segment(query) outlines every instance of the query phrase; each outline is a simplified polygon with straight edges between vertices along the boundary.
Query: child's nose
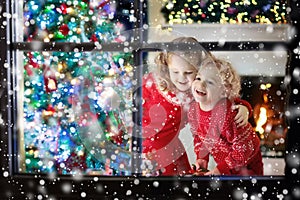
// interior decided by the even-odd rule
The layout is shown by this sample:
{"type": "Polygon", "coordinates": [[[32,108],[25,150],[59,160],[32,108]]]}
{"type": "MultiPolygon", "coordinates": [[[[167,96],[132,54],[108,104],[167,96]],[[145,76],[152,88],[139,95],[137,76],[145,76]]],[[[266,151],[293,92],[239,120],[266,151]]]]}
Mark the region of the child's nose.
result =
{"type": "Polygon", "coordinates": [[[181,81],[187,80],[186,79],[187,77],[183,74],[180,74],[179,79],[181,81]]]}
{"type": "Polygon", "coordinates": [[[205,88],[206,86],[206,82],[204,81],[200,81],[200,85],[205,88]]]}

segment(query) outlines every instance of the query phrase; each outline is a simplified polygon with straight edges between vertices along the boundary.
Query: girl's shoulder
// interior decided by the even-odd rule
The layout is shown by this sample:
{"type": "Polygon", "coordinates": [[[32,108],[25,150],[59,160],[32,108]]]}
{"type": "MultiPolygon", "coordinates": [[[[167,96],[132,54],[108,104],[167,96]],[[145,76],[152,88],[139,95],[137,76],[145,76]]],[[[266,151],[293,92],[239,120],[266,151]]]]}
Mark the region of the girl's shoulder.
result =
{"type": "Polygon", "coordinates": [[[153,73],[148,73],[143,76],[142,84],[143,92],[143,97],[147,97],[148,100],[155,101],[159,101],[168,100],[169,94],[170,93],[161,91],[157,84],[155,77],[153,73]]]}
{"type": "Polygon", "coordinates": [[[143,76],[142,83],[143,90],[148,90],[153,92],[155,90],[156,92],[156,85],[155,80],[152,73],[148,73],[150,74],[146,74],[143,76]]]}
{"type": "Polygon", "coordinates": [[[148,74],[144,74],[143,77],[143,83],[147,83],[145,82],[150,81],[154,82],[154,78],[152,73],[146,73],[148,74]]]}
{"type": "Polygon", "coordinates": [[[154,90],[158,89],[157,86],[156,80],[153,73],[148,73],[144,75],[142,81],[143,88],[152,89],[156,89],[154,90]]]}
{"type": "Polygon", "coordinates": [[[144,88],[148,90],[154,91],[158,93],[168,99],[173,97],[176,96],[174,92],[167,90],[163,90],[157,85],[157,81],[155,77],[155,74],[151,73],[150,73],[143,75],[143,84],[142,82],[143,88],[144,88]]]}
{"type": "Polygon", "coordinates": [[[154,80],[154,78],[152,77],[154,77],[153,73],[147,73],[143,75],[143,79],[146,80],[154,80]]]}

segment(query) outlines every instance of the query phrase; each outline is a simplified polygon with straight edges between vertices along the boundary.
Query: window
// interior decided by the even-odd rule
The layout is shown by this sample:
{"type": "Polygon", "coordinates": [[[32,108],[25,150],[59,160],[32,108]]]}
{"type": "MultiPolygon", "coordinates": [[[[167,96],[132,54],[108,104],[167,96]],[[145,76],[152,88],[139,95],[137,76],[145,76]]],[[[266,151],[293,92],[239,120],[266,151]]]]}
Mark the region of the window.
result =
{"type": "MultiPolygon", "coordinates": [[[[265,166],[265,175],[284,175],[285,162],[284,160],[287,126],[285,114],[288,98],[288,90],[284,80],[288,73],[287,67],[290,61],[290,52],[287,46],[293,33],[293,29],[287,22],[287,2],[263,1],[258,2],[254,1],[196,1],[166,1],[154,5],[149,15],[149,21],[152,22],[154,27],[158,27],[162,31],[155,30],[150,36],[150,41],[162,42],[172,38],[185,35],[191,35],[197,38],[203,46],[217,56],[230,61],[238,72],[242,78],[242,98],[250,102],[254,110],[253,116],[250,119],[251,124],[255,129],[261,140],[261,150],[263,154],[265,166]],[[261,109],[267,109],[267,120],[262,123],[259,117],[261,109]],[[279,163],[278,168],[268,167],[273,162],[279,163]],[[270,88],[263,87],[267,84],[270,88]],[[161,7],[160,12],[158,7],[161,7]]],[[[184,138],[187,142],[186,148],[193,151],[192,144],[190,137],[184,138]]],[[[195,159],[192,151],[191,153],[192,159],[195,159]]],[[[183,136],[189,135],[184,132],[183,136]]]]}
{"type": "MultiPolygon", "coordinates": [[[[19,129],[18,136],[20,155],[18,172],[23,173],[93,174],[106,175],[131,175],[131,141],[133,125],[132,116],[133,104],[132,106],[133,80],[134,74],[133,55],[127,46],[117,47],[118,44],[128,43],[130,35],[125,35],[119,32],[125,32],[127,26],[133,23],[130,19],[123,24],[117,19],[116,10],[118,4],[107,1],[98,2],[72,1],[61,2],[57,1],[49,1],[43,2],[27,1],[21,6],[16,8],[16,12],[20,14],[21,18],[16,18],[14,24],[22,24],[21,28],[14,29],[17,37],[15,42],[27,42],[31,49],[24,48],[15,54],[16,71],[17,94],[17,120],[19,129]],[[41,48],[44,42],[55,44],[63,44],[66,49],[61,50],[55,47],[45,50],[41,48]],[[80,50],[83,43],[94,43],[95,48],[88,51],[80,50]],[[113,43],[116,47],[114,51],[108,51],[102,47],[102,43],[113,43]],[[69,43],[78,44],[80,46],[68,49],[69,43]]],[[[132,8],[122,7],[122,12],[127,11],[128,18],[132,17],[129,12],[132,8]]]]}
{"type": "MultiPolygon", "coordinates": [[[[221,177],[221,181],[210,177],[146,177],[141,174],[141,117],[142,113],[141,94],[142,77],[153,64],[153,59],[158,51],[163,51],[165,46],[173,47],[165,42],[179,35],[191,35],[198,38],[202,47],[218,55],[227,57],[238,65],[242,64],[240,73],[243,77],[244,98],[255,105],[259,104],[255,87],[260,87],[262,93],[271,85],[276,90],[269,90],[273,103],[270,109],[278,108],[281,114],[285,111],[291,93],[291,106],[297,106],[297,70],[298,48],[289,42],[295,35],[287,35],[293,27],[285,25],[287,18],[277,18],[284,26],[268,26],[244,25],[246,31],[236,32],[233,25],[191,25],[183,26],[172,23],[156,28],[163,18],[154,15],[165,5],[152,1],[109,1],[105,0],[93,1],[31,1],[20,2],[5,1],[1,3],[1,49],[1,116],[1,145],[0,149],[1,177],[5,198],[62,198],[70,196],[80,198],[96,198],[100,196],[111,198],[155,197],[158,192],[166,196],[174,196],[183,198],[208,196],[213,197],[239,195],[240,179],[246,183],[245,192],[258,182],[259,188],[250,195],[273,193],[263,189],[261,185],[265,181],[283,191],[283,195],[295,195],[286,188],[284,176],[250,178],[232,177],[221,177]],[[272,35],[258,34],[264,38],[255,38],[261,27],[272,35]],[[248,64],[253,58],[258,61],[255,68],[248,64]],[[213,191],[226,188],[226,192],[222,194],[213,191]],[[241,35],[238,41],[230,31],[241,35]],[[290,83],[293,92],[289,93],[290,83]],[[229,38],[221,38],[225,34],[229,38]]],[[[283,153],[274,157],[295,159],[293,142],[289,142],[287,147],[280,149],[283,153]]],[[[297,117],[288,119],[292,122],[287,133],[293,138],[297,129],[297,117]]],[[[269,149],[263,149],[268,159],[275,155],[268,155],[269,149]]],[[[291,166],[285,174],[287,176],[294,172],[291,166]]],[[[209,4],[214,5],[215,1],[195,1],[209,4]]],[[[177,1],[168,1],[168,8],[177,1]]],[[[282,7],[280,9],[288,8],[298,10],[292,6],[282,7]]],[[[267,148],[283,148],[276,145],[267,148]]],[[[278,138],[279,145],[284,143],[278,138]]],[[[188,18],[184,23],[190,23],[188,18]]],[[[299,19],[296,14],[295,21],[299,19]]],[[[191,6],[182,5],[187,8],[191,6]]]]}

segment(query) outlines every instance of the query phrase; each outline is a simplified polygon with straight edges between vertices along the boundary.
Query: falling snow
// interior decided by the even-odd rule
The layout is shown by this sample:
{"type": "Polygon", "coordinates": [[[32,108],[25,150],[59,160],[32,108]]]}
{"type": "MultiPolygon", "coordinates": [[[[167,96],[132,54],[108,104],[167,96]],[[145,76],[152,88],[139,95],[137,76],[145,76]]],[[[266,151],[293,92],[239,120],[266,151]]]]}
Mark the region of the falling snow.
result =
{"type": "MultiPolygon", "coordinates": [[[[104,139],[91,128],[87,134],[89,145],[89,156],[105,157],[109,163],[103,164],[101,173],[91,167],[84,171],[75,165],[83,154],[80,148],[85,145],[77,146],[76,152],[79,157],[72,164],[73,169],[64,175],[53,168],[66,170],[69,163],[65,162],[56,163],[59,159],[63,160],[72,154],[63,148],[74,148],[75,142],[71,140],[66,141],[58,148],[56,143],[59,138],[50,134],[44,126],[35,126],[20,127],[20,120],[42,118],[52,124],[51,119],[36,113],[46,103],[38,100],[35,105],[38,109],[32,112],[28,111],[26,116],[22,119],[19,108],[15,108],[19,101],[17,93],[22,92],[21,88],[34,85],[33,90],[24,90],[24,96],[31,96],[32,92],[42,87],[41,80],[31,80],[25,81],[23,87],[18,87],[24,73],[18,69],[12,69],[11,62],[16,62],[21,66],[22,61],[17,58],[7,61],[3,55],[9,54],[3,48],[23,48],[21,43],[12,42],[5,33],[10,33],[11,20],[20,16],[16,13],[12,14],[6,11],[6,6],[4,1],[0,6],[1,50],[1,67],[0,95],[1,101],[0,126],[1,130],[0,145],[0,182],[1,186],[0,199],[63,199],[69,197],[76,199],[140,199],[230,199],[239,200],[288,199],[300,199],[300,188],[299,175],[300,161],[299,142],[300,108],[299,104],[300,60],[300,42],[293,42],[299,39],[298,33],[276,36],[280,41],[286,37],[294,43],[287,46],[274,46],[272,57],[266,57],[262,52],[248,51],[250,55],[236,56],[237,62],[243,64],[244,68],[239,69],[247,79],[243,83],[243,88],[250,90],[260,86],[268,90],[266,80],[276,80],[279,75],[280,81],[278,87],[270,97],[269,102],[275,102],[277,98],[284,103],[285,110],[278,113],[287,117],[290,122],[287,126],[288,138],[280,137],[274,140],[272,148],[279,148],[283,145],[287,145],[285,150],[278,154],[271,150],[267,156],[265,168],[268,175],[260,177],[205,176],[201,177],[186,176],[172,177],[140,176],[133,173],[124,175],[115,171],[125,169],[129,172],[132,168],[125,161],[129,160],[133,157],[120,158],[122,149],[96,149],[95,145],[99,143],[99,138],[104,139]],[[17,138],[14,134],[17,129],[28,130],[34,130],[40,134],[32,134],[27,137],[33,138],[47,149],[41,152],[32,148],[30,157],[25,158],[25,149],[20,148],[16,143],[15,139],[26,140],[25,138],[17,138]],[[289,63],[281,70],[282,61],[286,56],[287,48],[290,48],[289,63]],[[55,155],[54,148],[61,153],[55,155]],[[277,157],[286,158],[278,161],[277,157]],[[284,169],[281,160],[285,163],[284,169]],[[117,162],[117,167],[112,167],[117,162]]],[[[55,11],[61,14],[69,12],[68,7],[72,4],[78,7],[71,12],[75,14],[86,6],[98,5],[97,9],[106,9],[107,19],[113,19],[115,12],[112,11],[118,1],[90,0],[91,5],[85,5],[83,1],[66,1],[54,11],[49,6],[39,18],[25,22],[27,29],[31,25],[40,23],[41,29],[26,39],[32,37],[41,41],[32,41],[27,47],[37,52],[45,48],[43,42],[48,42],[55,38],[59,40],[70,36],[69,42],[80,43],[78,37],[83,34],[84,25],[78,28],[74,23],[75,15],[70,21],[70,28],[62,26],[64,22],[59,18],[55,19],[55,11]],[[57,25],[61,25],[60,31],[44,38],[48,30],[52,30],[57,25]]],[[[205,21],[209,20],[206,16],[205,2],[210,2],[212,11],[220,5],[211,1],[194,1],[198,3],[192,9],[186,6],[177,13],[169,12],[170,21],[183,21],[186,25],[184,29],[189,30],[189,18],[196,17],[205,21]],[[199,14],[189,12],[196,9],[205,11],[199,14]]],[[[118,92],[107,90],[100,96],[93,91],[86,96],[91,100],[95,100],[97,104],[107,111],[119,108],[121,99],[118,92]],[[105,97],[111,95],[111,99],[105,97]]],[[[130,83],[130,87],[138,88],[139,81],[133,79],[136,69],[124,66],[124,59],[119,59],[118,64],[124,68],[120,72],[121,76],[128,73],[128,78],[124,79],[124,83],[130,83]]],[[[68,120],[59,121],[66,127],[71,119],[75,117],[70,109],[65,108],[66,103],[57,103],[57,117],[67,117],[68,120]]],[[[99,51],[106,47],[97,38],[105,38],[104,34],[113,34],[108,31],[93,36],[93,30],[86,25],[90,33],[88,43],[93,43],[95,50],[99,51]]],[[[231,35],[229,28],[222,28],[222,38],[217,40],[217,44],[210,43],[209,48],[225,48],[231,35]]],[[[237,16],[237,20],[254,20],[258,12],[248,13],[241,15],[235,10],[243,4],[222,10],[233,12],[237,16]]],[[[129,144],[132,135],[128,133],[121,138],[129,143],[123,145],[133,145],[131,151],[125,151],[126,156],[139,151],[138,142],[134,141],[129,144]]],[[[124,13],[129,21],[128,26],[137,21],[134,10],[125,10],[125,6],[132,1],[123,1],[124,13]]],[[[275,17],[270,20],[286,22],[286,16],[281,13],[276,19],[276,8],[282,10],[278,1],[274,2],[272,13],[275,17]]],[[[123,52],[129,53],[137,47],[130,42],[125,42],[127,35],[116,39],[124,42],[123,52]]],[[[171,39],[172,27],[164,27],[164,33],[154,33],[158,38],[171,39]],[[162,36],[165,32],[169,31],[167,36],[162,36]]],[[[73,95],[74,90],[70,88],[64,88],[64,84],[52,85],[48,83],[49,91],[52,87],[73,95]]],[[[139,170],[146,171],[151,171],[154,167],[150,161],[142,161],[139,170]]],[[[283,7],[288,13],[299,12],[299,4],[295,1],[290,1],[294,7],[283,7]]],[[[272,37],[276,31],[276,27],[264,25],[267,36],[272,37]]],[[[81,48],[64,46],[64,51],[73,51],[75,56],[81,54],[81,48]]],[[[168,10],[173,9],[176,1],[163,0],[168,10]]],[[[32,10],[40,8],[42,1],[32,0],[32,10]]],[[[66,80],[73,74],[59,73],[59,79],[66,80]]],[[[57,94],[51,97],[52,102],[62,100],[62,94],[57,94]]],[[[136,113],[137,108],[133,107],[129,109],[124,104],[128,115],[136,113]]],[[[225,12],[221,17],[222,21],[232,21],[232,14],[228,17],[225,12]]],[[[241,42],[236,49],[247,50],[247,44],[241,42]]],[[[40,74],[32,64],[26,71],[40,74]]],[[[298,13],[291,22],[296,26],[300,21],[298,13]]],[[[78,127],[89,123],[91,119],[86,117],[78,127]]],[[[251,5],[257,1],[233,1],[251,5]]],[[[48,55],[43,54],[44,58],[37,56],[40,65],[48,55]]],[[[75,126],[69,128],[71,135],[77,133],[75,126]]],[[[271,21],[259,14],[259,21],[271,21]]],[[[105,28],[104,17],[97,22],[105,28]]],[[[243,35],[232,33],[237,40],[241,39],[243,35]]],[[[257,51],[266,47],[261,43],[256,47],[257,51]]],[[[157,29],[144,24],[144,30],[157,29]]],[[[214,21],[217,14],[213,12],[209,14],[214,21]]],[[[24,102],[37,99],[24,97],[24,102]]],[[[133,122],[128,121],[128,128],[133,128],[133,122]]],[[[29,17],[35,13],[25,13],[24,17],[29,17]]],[[[263,9],[268,10],[271,6],[266,4],[263,9]]],[[[59,58],[54,56],[53,61],[58,63],[59,58]]],[[[103,69],[109,69],[109,65],[103,65],[103,69]]],[[[68,132],[64,132],[60,137],[65,137],[68,132]]],[[[157,18],[153,20],[160,23],[161,19],[157,18]]],[[[150,0],[147,6],[154,6],[150,0]]],[[[126,94],[128,98],[132,98],[132,94],[126,94]]],[[[86,61],[80,60],[79,65],[86,61]]],[[[83,76],[78,76],[78,82],[83,76]]],[[[99,15],[106,13],[102,10],[99,15]]],[[[54,40],[54,47],[58,42],[54,40]]],[[[262,150],[270,148],[264,146],[262,150]]],[[[47,116],[47,111],[42,114],[47,116]]],[[[215,30],[214,35],[219,34],[215,30]]],[[[245,93],[245,97],[251,96],[245,93]]],[[[228,59],[233,58],[227,55],[228,59]]],[[[13,38],[18,36],[8,36],[13,38]]],[[[52,112],[50,107],[48,112],[52,112]]],[[[101,88],[100,83],[97,87],[101,88]]]]}

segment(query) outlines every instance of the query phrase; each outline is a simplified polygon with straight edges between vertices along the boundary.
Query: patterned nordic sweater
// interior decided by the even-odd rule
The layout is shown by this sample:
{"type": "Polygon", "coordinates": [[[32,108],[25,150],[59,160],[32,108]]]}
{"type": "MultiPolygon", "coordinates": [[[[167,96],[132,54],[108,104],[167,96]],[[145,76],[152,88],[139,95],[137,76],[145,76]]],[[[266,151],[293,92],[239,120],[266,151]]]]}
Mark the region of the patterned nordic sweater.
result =
{"type": "Polygon", "coordinates": [[[234,117],[236,116],[236,112],[231,109],[232,103],[226,99],[222,99],[216,105],[213,110],[207,112],[200,109],[199,103],[195,102],[191,104],[188,116],[189,121],[194,138],[194,150],[198,159],[202,158],[208,160],[208,155],[211,154],[215,160],[219,171],[224,175],[263,175],[263,167],[262,158],[260,150],[260,141],[258,137],[255,133],[250,123],[243,127],[238,128],[234,122],[234,117]]]}

